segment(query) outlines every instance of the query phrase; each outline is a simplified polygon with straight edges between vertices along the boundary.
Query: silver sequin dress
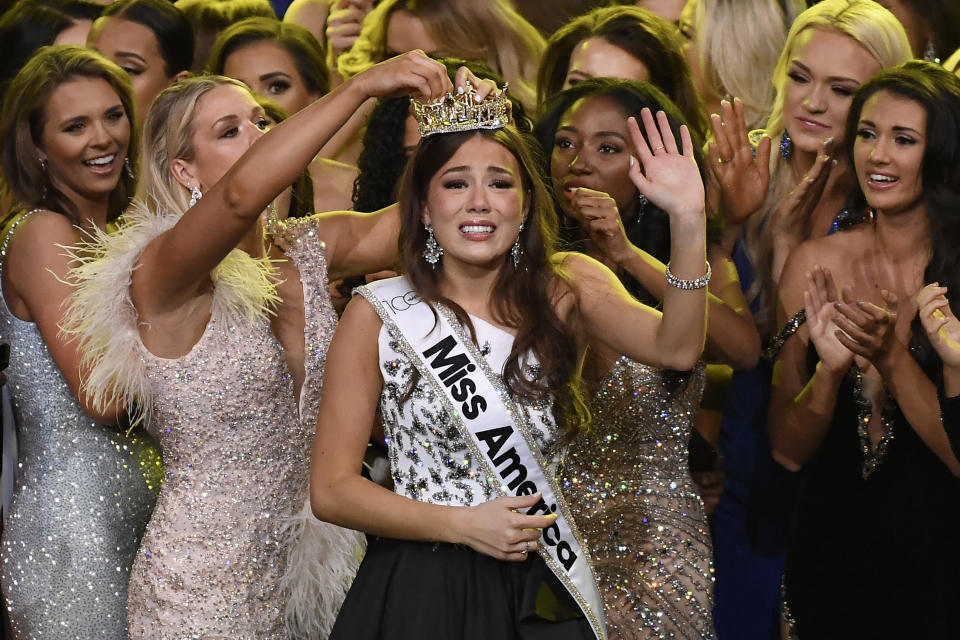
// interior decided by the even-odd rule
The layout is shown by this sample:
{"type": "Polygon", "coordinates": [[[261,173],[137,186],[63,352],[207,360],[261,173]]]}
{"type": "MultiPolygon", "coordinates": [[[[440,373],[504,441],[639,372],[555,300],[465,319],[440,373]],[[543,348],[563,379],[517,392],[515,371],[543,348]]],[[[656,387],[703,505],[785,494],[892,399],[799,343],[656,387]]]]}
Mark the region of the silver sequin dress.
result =
{"type": "MultiPolygon", "coordinates": [[[[149,400],[148,426],[162,446],[165,473],[164,484],[131,574],[128,615],[131,638],[150,640],[187,639],[269,640],[290,638],[288,604],[293,597],[327,616],[311,630],[310,637],[324,637],[359,561],[359,535],[318,521],[303,512],[308,493],[310,454],[326,353],[336,320],[327,290],[325,247],[308,221],[297,230],[287,229],[287,255],[298,268],[304,292],[306,372],[299,408],[283,349],[271,331],[267,309],[276,299],[268,263],[234,249],[212,273],[214,288],[211,316],[203,334],[188,354],[174,360],[154,356],[141,343],[128,293],[130,270],[147,243],[175,223],[177,217],[140,214],[104,248],[101,259],[86,264],[84,287],[95,293],[102,278],[128,284],[121,295],[128,307],[124,331],[129,332],[132,361],[105,352],[99,363],[118,381],[125,375],[141,376],[142,392],[149,400]],[[309,564],[308,586],[290,579],[291,559],[309,564]],[[305,539],[316,544],[312,551],[299,548],[305,539]]],[[[92,308],[76,313],[90,325],[92,308]]],[[[84,308],[82,295],[73,308],[84,308]]],[[[96,335],[88,325],[87,338],[96,335]]]]}
{"type": "Polygon", "coordinates": [[[662,371],[621,357],[602,381],[592,401],[593,423],[590,431],[577,436],[569,446],[562,469],[563,490],[578,525],[589,546],[605,610],[609,638],[638,639],[713,638],[712,609],[713,575],[712,550],[705,511],[688,468],[688,442],[704,384],[704,366],[696,368],[687,382],[672,394],[664,385],[662,371]]]}
{"type": "MultiPolygon", "coordinates": [[[[136,551],[154,505],[161,478],[160,456],[155,442],[139,429],[130,433],[95,422],[82,411],[34,323],[17,319],[0,299],[0,340],[11,343],[10,364],[6,374],[12,393],[18,429],[19,450],[17,484],[2,538],[0,580],[15,639],[53,640],[127,639],[126,620],[127,585],[136,551]]],[[[2,248],[3,260],[13,228],[2,248]]]]}

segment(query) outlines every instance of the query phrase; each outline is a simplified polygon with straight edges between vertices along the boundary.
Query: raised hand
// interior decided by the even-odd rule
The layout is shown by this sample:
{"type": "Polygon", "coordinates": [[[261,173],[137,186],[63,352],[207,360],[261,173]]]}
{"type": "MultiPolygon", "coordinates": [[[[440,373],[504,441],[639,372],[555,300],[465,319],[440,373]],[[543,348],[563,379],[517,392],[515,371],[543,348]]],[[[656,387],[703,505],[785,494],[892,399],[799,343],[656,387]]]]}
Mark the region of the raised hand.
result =
{"type": "Polygon", "coordinates": [[[843,374],[853,362],[854,353],[840,342],[835,320],[839,313],[835,305],[837,298],[835,285],[830,271],[817,265],[807,275],[808,288],[804,293],[804,303],[810,340],[814,344],[822,366],[835,374],[843,374]]]}
{"type": "Polygon", "coordinates": [[[894,328],[897,320],[898,299],[896,295],[886,290],[882,291],[885,307],[879,307],[867,301],[855,301],[849,291],[845,289],[842,293],[843,301],[833,303],[839,314],[833,319],[838,328],[837,339],[854,354],[867,360],[876,366],[897,344],[894,328]]]}
{"type": "Polygon", "coordinates": [[[721,102],[721,114],[711,114],[711,122],[716,141],[708,144],[709,167],[721,189],[721,213],[729,225],[740,225],[762,206],[768,191],[770,176],[769,166],[771,149],[771,139],[764,135],[758,144],[755,158],[746,127],[743,104],[738,98],[732,104],[725,100],[721,102]]]}
{"type": "Polygon", "coordinates": [[[525,515],[526,510],[535,505],[541,498],[540,494],[526,496],[497,498],[479,505],[458,510],[457,514],[460,518],[459,535],[461,542],[482,553],[500,560],[513,561],[525,561],[529,552],[537,550],[542,529],[554,523],[557,516],[525,515]]]}
{"type": "Polygon", "coordinates": [[[603,254],[616,263],[620,263],[632,251],[633,246],[627,238],[615,200],[605,193],[579,186],[571,195],[571,212],[603,254]]]}
{"type": "Polygon", "coordinates": [[[475,90],[474,98],[477,103],[482,102],[487,96],[491,95],[496,96],[500,94],[500,89],[493,80],[487,79],[479,79],[468,67],[462,66],[458,68],[455,78],[456,89],[458,92],[469,83],[475,90]]]}
{"type": "Polygon", "coordinates": [[[638,123],[632,117],[628,119],[628,130],[634,146],[636,157],[631,156],[630,177],[641,193],[670,216],[672,225],[678,222],[703,224],[705,215],[704,188],[697,165],[693,157],[693,147],[689,131],[685,125],[680,128],[682,148],[678,149],[677,143],[664,112],[659,110],[655,118],[647,107],[641,111],[641,118],[646,136],[641,135],[638,123]]]}
{"type": "Polygon", "coordinates": [[[380,97],[394,95],[410,95],[421,100],[431,100],[441,97],[451,90],[452,86],[444,66],[419,50],[414,50],[389,59],[374,66],[355,76],[353,82],[358,83],[365,95],[371,97],[380,97]]]}
{"type": "Polygon", "coordinates": [[[917,296],[918,315],[930,342],[946,366],[960,368],[960,323],[953,312],[946,296],[947,288],[939,286],[938,282],[923,287],[917,296]]]}

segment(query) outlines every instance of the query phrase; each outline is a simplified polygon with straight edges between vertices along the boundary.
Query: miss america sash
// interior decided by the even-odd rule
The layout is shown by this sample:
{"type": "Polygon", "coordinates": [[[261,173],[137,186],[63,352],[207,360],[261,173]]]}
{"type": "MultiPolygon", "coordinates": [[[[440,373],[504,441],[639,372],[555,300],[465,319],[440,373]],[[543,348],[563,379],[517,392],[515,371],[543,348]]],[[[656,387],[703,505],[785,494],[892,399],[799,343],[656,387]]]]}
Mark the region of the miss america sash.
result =
{"type": "Polygon", "coordinates": [[[430,383],[470,445],[476,460],[488,477],[500,479],[499,490],[500,495],[524,496],[541,492],[542,498],[525,513],[532,515],[557,513],[555,522],[544,529],[537,552],[577,602],[598,639],[605,640],[606,632],[602,604],[591,567],[589,554],[583,544],[553,475],[542,458],[525,420],[497,375],[491,369],[452,312],[443,306],[433,308],[419,298],[405,276],[379,281],[357,289],[375,308],[386,326],[399,341],[401,349],[415,365],[425,381],[430,383]]]}

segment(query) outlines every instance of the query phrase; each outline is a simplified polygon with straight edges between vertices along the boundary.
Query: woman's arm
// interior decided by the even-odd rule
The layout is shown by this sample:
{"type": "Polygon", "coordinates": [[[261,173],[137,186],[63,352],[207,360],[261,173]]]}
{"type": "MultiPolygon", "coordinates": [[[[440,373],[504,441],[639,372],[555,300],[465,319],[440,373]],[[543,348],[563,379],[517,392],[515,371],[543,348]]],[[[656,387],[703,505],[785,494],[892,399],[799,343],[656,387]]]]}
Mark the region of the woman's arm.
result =
{"type": "Polygon", "coordinates": [[[4,295],[9,308],[20,318],[35,323],[49,351],[83,410],[96,421],[107,424],[117,424],[126,408],[112,404],[97,410],[83,391],[80,365],[82,356],[78,343],[61,336],[60,325],[65,301],[74,291],[69,274],[70,269],[75,265],[64,248],[76,244],[76,231],[67,217],[57,213],[44,211],[33,214],[19,225],[9,245],[5,265],[4,295]]]}
{"type": "MultiPolygon", "coordinates": [[[[718,357],[720,361],[737,369],[748,369],[756,365],[760,354],[760,337],[742,294],[735,268],[728,254],[717,246],[710,253],[713,274],[707,295],[708,321],[706,330],[707,348],[718,357]]],[[[585,188],[577,188],[574,193],[571,202],[574,214],[593,242],[616,267],[630,274],[652,295],[661,301],[666,294],[668,286],[665,276],[666,266],[648,253],[633,245],[626,236],[616,203],[608,194],[585,188]]]]}
{"type": "Polygon", "coordinates": [[[785,342],[778,355],[774,366],[768,424],[774,458],[788,470],[794,471],[802,467],[820,446],[832,421],[840,384],[853,359],[853,354],[837,341],[834,321],[836,293],[831,273],[817,266],[809,267],[813,257],[804,245],[797,250],[788,263],[780,287],[780,319],[782,324],[802,307],[807,314],[806,324],[785,342]],[[807,349],[812,339],[821,359],[812,378],[807,373],[807,349]]]}
{"type": "Polygon", "coordinates": [[[337,328],[327,356],[323,396],[320,405],[311,471],[311,503],[316,517],[343,526],[392,538],[465,544],[480,552],[502,560],[523,561],[525,548],[535,549],[543,527],[549,526],[555,518],[523,515],[514,511],[535,505],[540,495],[501,498],[473,507],[449,507],[421,502],[398,495],[361,476],[362,462],[375,420],[376,408],[383,383],[378,364],[378,337],[382,323],[372,306],[362,298],[355,298],[348,306],[337,328]]]}
{"type": "Polygon", "coordinates": [[[399,207],[396,203],[375,212],[370,213],[354,212],[334,212],[317,214],[318,232],[327,244],[327,257],[331,280],[377,272],[394,267],[399,264],[399,254],[398,239],[400,223],[399,207]]]}
{"type": "Polygon", "coordinates": [[[910,353],[907,347],[897,339],[895,332],[898,316],[898,300],[890,292],[883,292],[886,306],[881,308],[868,302],[847,300],[837,306],[840,312],[836,323],[842,332],[839,337],[840,341],[854,353],[868,360],[879,372],[887,389],[896,400],[905,418],[924,443],[950,470],[955,476],[960,476],[960,462],[955,455],[942,420],[942,414],[936,387],[910,353]]]}
{"type": "Polygon", "coordinates": [[[269,202],[288,186],[311,161],[318,150],[366,98],[401,92],[410,92],[429,97],[443,95],[450,84],[443,66],[419,52],[411,52],[379,64],[352,79],[282,123],[258,140],[204,196],[196,205],[190,208],[170,231],[157,238],[146,250],[134,275],[134,293],[140,312],[142,304],[148,306],[147,315],[176,309],[195,296],[198,288],[206,282],[210,272],[243,237],[269,202]]]}

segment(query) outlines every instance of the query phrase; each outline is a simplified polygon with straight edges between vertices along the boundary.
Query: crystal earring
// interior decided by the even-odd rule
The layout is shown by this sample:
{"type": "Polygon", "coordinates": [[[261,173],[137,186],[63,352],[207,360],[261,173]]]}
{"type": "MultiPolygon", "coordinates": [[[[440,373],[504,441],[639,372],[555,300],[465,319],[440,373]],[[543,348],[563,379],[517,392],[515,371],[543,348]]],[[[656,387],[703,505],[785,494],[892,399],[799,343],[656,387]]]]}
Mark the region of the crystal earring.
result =
{"type": "Polygon", "coordinates": [[[124,164],[125,170],[127,175],[131,180],[135,179],[134,173],[130,164],[129,157],[125,157],[124,164]]]}
{"type": "Polygon", "coordinates": [[[779,150],[781,157],[785,160],[789,160],[791,155],[792,147],[792,140],[787,130],[784,129],[779,146],[779,150]]]}
{"type": "Polygon", "coordinates": [[[436,266],[443,254],[443,248],[437,242],[435,238],[433,228],[430,223],[426,223],[425,228],[428,235],[423,253],[424,260],[431,265],[434,270],[436,266]]]}
{"type": "Polygon", "coordinates": [[[47,172],[47,161],[46,159],[41,157],[39,160],[40,167],[43,172],[47,172]]]}
{"type": "Polygon", "coordinates": [[[198,186],[194,186],[191,190],[191,198],[189,203],[189,207],[193,206],[201,199],[203,195],[198,186]]]}
{"type": "Polygon", "coordinates": [[[513,245],[510,250],[511,257],[514,268],[517,269],[519,266],[520,259],[522,255],[522,249],[520,245],[520,238],[523,228],[523,223],[521,223],[518,231],[518,235],[513,245]]]}
{"type": "Polygon", "coordinates": [[[928,62],[938,63],[939,65],[940,60],[936,54],[936,49],[932,37],[928,42],[924,54],[924,60],[928,62]]]}
{"type": "Polygon", "coordinates": [[[637,212],[638,216],[643,214],[645,208],[649,201],[647,197],[643,194],[639,193],[637,200],[637,212]]]}

